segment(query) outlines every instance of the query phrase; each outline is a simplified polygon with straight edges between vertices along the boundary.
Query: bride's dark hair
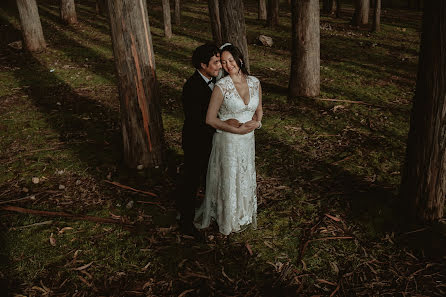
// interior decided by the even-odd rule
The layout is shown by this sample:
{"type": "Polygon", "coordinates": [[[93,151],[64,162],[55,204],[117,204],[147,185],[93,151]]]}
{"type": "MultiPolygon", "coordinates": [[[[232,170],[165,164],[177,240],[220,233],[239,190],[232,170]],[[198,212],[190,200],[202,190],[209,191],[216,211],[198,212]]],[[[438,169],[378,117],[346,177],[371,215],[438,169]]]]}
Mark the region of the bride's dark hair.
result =
{"type": "Polygon", "coordinates": [[[246,65],[244,57],[242,53],[235,45],[229,44],[221,48],[221,52],[220,57],[222,56],[223,52],[228,51],[233,57],[241,72],[246,75],[249,75],[249,73],[247,69],[246,70],[246,65]]]}

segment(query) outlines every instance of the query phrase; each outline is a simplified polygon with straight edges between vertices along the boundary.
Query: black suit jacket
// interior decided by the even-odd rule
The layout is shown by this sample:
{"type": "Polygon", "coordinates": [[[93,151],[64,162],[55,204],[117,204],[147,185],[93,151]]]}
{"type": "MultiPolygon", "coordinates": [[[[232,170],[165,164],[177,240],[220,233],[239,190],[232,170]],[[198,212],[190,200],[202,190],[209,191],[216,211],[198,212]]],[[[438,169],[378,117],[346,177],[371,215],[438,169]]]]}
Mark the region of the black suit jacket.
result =
{"type": "Polygon", "coordinates": [[[182,98],[183,109],[185,117],[182,133],[182,146],[185,153],[205,154],[206,159],[212,147],[212,140],[215,129],[205,123],[207,111],[212,91],[196,69],[194,74],[187,80],[183,87],[182,98]]]}

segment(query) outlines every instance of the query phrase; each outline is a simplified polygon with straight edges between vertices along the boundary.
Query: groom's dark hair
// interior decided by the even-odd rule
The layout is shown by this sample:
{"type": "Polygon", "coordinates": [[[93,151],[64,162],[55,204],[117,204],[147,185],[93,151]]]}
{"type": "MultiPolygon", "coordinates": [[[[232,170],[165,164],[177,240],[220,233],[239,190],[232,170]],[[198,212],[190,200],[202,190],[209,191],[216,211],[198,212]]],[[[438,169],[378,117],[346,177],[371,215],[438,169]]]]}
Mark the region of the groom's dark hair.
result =
{"type": "Polygon", "coordinates": [[[195,49],[192,56],[192,63],[194,67],[198,70],[201,69],[201,63],[208,65],[210,60],[213,56],[217,56],[220,52],[219,48],[216,45],[212,44],[203,44],[195,49]]]}

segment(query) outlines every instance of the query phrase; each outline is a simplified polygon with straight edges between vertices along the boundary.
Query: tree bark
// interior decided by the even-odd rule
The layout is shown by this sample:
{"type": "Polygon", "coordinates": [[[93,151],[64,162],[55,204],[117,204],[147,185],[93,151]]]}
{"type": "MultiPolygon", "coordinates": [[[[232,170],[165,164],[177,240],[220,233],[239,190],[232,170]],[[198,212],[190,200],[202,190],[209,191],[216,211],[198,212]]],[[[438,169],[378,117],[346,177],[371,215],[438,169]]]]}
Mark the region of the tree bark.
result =
{"type": "Polygon", "coordinates": [[[250,67],[249,61],[248,48],[246,36],[246,30],[244,14],[244,9],[243,2],[238,0],[219,0],[220,16],[221,23],[222,27],[222,39],[233,44],[239,48],[242,53],[244,57],[247,70],[249,71],[250,67]]]}
{"type": "Polygon", "coordinates": [[[380,31],[380,27],[381,9],[381,0],[375,0],[374,15],[372,29],[373,33],[374,32],[380,31]]]}
{"type": "Polygon", "coordinates": [[[443,217],[446,189],[446,2],[441,0],[425,2],[416,89],[411,116],[411,120],[407,146],[405,168],[403,172],[401,191],[402,197],[411,207],[411,214],[423,222],[435,221],[443,217]]]}
{"type": "Polygon", "coordinates": [[[267,20],[267,25],[271,27],[274,27],[278,25],[279,23],[279,0],[268,0],[267,20]]]}
{"type": "Polygon", "coordinates": [[[69,25],[76,24],[77,22],[77,17],[76,13],[74,0],[60,0],[60,16],[63,22],[69,25]]]}
{"type": "Polygon", "coordinates": [[[22,30],[23,37],[26,49],[32,52],[37,51],[43,51],[46,47],[46,43],[44,38],[37,5],[36,0],[17,0],[17,5],[19,13],[22,30]]]}
{"type": "Polygon", "coordinates": [[[352,25],[359,26],[368,24],[369,10],[370,5],[369,0],[355,0],[355,10],[352,21],[352,25]]]}
{"type": "Polygon", "coordinates": [[[309,0],[305,1],[297,0],[292,0],[292,41],[291,68],[289,86],[289,99],[299,96],[303,96],[310,97],[319,95],[320,91],[320,53],[319,0],[309,0]]]}
{"type": "Polygon", "coordinates": [[[330,7],[330,0],[324,0],[322,1],[323,7],[322,9],[324,13],[329,13],[330,7]]]}
{"type": "Polygon", "coordinates": [[[267,13],[266,4],[266,0],[258,0],[258,19],[261,20],[267,20],[267,13]]]}
{"type": "Polygon", "coordinates": [[[136,168],[141,165],[146,168],[159,166],[163,164],[164,157],[163,142],[163,131],[159,93],[159,89],[155,69],[155,61],[146,4],[146,0],[108,0],[112,41],[119,86],[121,118],[121,126],[123,138],[124,163],[131,168],[136,168]]]}
{"type": "Polygon", "coordinates": [[[335,15],[336,11],[336,0],[330,0],[330,9],[329,14],[331,15],[335,15]]]}
{"type": "Polygon", "coordinates": [[[165,37],[169,39],[172,37],[171,15],[170,10],[170,4],[169,0],[162,0],[163,19],[164,25],[164,29],[165,37]]]}
{"type": "Polygon", "coordinates": [[[208,4],[209,16],[211,24],[212,33],[215,44],[219,46],[223,43],[222,36],[222,28],[220,19],[219,4],[219,0],[208,0],[208,4]]]}
{"type": "Polygon", "coordinates": [[[96,10],[97,14],[99,14],[108,18],[108,11],[107,0],[96,0],[96,10]]]}
{"type": "Polygon", "coordinates": [[[175,0],[175,23],[178,27],[181,23],[181,7],[180,0],[175,0]]]}
{"type": "Polygon", "coordinates": [[[335,0],[336,2],[336,18],[340,18],[341,16],[341,0],[335,0]]]}

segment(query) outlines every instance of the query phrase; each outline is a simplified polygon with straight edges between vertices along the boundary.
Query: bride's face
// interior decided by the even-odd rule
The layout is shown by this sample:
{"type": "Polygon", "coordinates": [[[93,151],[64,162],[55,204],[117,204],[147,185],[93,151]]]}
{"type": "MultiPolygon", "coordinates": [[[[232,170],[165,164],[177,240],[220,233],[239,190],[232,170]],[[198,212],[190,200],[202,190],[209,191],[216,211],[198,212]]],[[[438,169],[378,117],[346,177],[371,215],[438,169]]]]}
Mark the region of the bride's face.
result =
{"type": "Polygon", "coordinates": [[[221,62],[222,66],[227,73],[231,75],[233,74],[237,74],[239,71],[239,67],[236,62],[232,55],[229,51],[224,51],[221,55],[221,62]]]}

